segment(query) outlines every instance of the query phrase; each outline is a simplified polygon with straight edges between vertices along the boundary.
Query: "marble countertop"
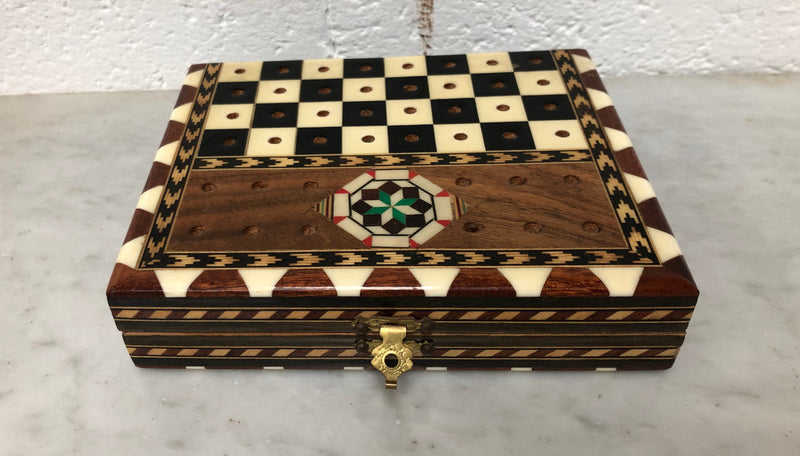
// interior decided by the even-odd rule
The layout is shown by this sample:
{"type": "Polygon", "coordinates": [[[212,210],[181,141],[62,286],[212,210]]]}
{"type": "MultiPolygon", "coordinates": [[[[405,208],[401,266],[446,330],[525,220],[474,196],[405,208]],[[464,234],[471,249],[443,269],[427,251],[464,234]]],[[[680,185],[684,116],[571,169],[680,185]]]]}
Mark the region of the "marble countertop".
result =
{"type": "Polygon", "coordinates": [[[617,455],[734,454],[800,454],[800,281],[799,205],[800,75],[786,76],[669,77],[607,80],[608,87],[702,292],[676,365],[671,370],[648,372],[413,372],[402,377],[400,391],[384,391],[379,373],[351,371],[199,371],[138,369],[132,365],[106,304],[104,289],[177,92],[151,92],[0,97],[0,304],[0,455],[59,454],[208,454],[333,455],[434,453],[441,454],[613,454],[617,455]]]}

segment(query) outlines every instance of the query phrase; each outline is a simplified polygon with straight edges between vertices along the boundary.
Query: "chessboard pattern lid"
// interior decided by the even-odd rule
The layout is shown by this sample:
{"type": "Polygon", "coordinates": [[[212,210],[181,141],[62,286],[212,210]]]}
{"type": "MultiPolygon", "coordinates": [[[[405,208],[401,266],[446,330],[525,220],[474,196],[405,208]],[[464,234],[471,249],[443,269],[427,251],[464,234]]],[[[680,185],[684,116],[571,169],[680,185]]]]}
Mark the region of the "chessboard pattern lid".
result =
{"type": "MultiPolygon", "coordinates": [[[[475,54],[452,56],[212,64],[192,65],[185,80],[116,263],[108,289],[109,298],[336,296],[492,296],[523,297],[552,296],[697,296],[697,290],[651,186],[591,59],[583,49],[566,51],[475,54]],[[403,197],[414,184],[400,184],[393,194],[359,187],[363,210],[337,215],[336,192],[308,207],[332,223],[357,222],[387,231],[381,245],[368,245],[366,232],[342,228],[364,244],[360,249],[343,249],[327,254],[294,251],[270,252],[164,252],[170,237],[156,234],[174,223],[188,177],[193,173],[261,168],[290,170],[319,168],[328,173],[353,166],[359,176],[391,170],[405,171],[406,181],[433,173],[435,165],[594,162],[608,192],[628,243],[628,249],[526,249],[427,248],[429,238],[412,230],[432,226],[446,233],[452,222],[469,224],[470,204],[445,191],[425,197],[403,197]],[[372,105],[379,118],[360,126],[348,103],[372,105]],[[513,147],[491,137],[507,133],[498,124],[519,123],[513,147]],[[456,100],[467,121],[448,120],[450,103],[437,103],[456,100]],[[266,93],[289,97],[278,111],[266,93]],[[427,124],[401,118],[400,107],[405,115],[425,117],[427,124]],[[435,216],[427,206],[443,208],[435,216]],[[419,136],[416,141],[406,141],[411,134],[419,136]],[[431,126],[408,132],[408,127],[431,126]],[[248,142],[261,138],[257,147],[248,142]],[[327,142],[314,142],[323,135],[327,142]]],[[[536,223],[524,228],[536,233],[536,223]]],[[[349,180],[340,182],[346,191],[349,180]]]]}

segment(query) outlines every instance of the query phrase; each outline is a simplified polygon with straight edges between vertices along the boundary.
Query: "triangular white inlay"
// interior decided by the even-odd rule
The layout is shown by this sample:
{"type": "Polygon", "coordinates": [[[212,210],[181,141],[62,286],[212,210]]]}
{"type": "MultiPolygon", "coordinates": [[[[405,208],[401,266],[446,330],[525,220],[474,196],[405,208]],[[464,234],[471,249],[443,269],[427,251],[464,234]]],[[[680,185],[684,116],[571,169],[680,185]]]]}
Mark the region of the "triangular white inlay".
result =
{"type": "Polygon", "coordinates": [[[188,74],[184,80],[183,85],[194,87],[199,87],[201,83],[205,71],[201,69],[194,72],[188,74]]]}
{"type": "Polygon", "coordinates": [[[441,297],[446,296],[453,281],[458,274],[460,270],[459,268],[409,268],[409,270],[414,276],[420,284],[424,292],[426,297],[441,297]]]}
{"type": "Polygon", "coordinates": [[[676,239],[670,234],[652,227],[646,227],[650,238],[654,246],[654,248],[661,262],[666,262],[682,254],[676,239]]]}
{"type": "Polygon", "coordinates": [[[613,106],[613,102],[610,97],[607,93],[597,89],[587,88],[587,92],[592,103],[594,107],[597,111],[609,106],[613,106]]]}
{"type": "Polygon", "coordinates": [[[192,107],[193,103],[186,103],[173,109],[171,115],[170,120],[175,121],[181,123],[187,123],[192,107]]]}
{"type": "Polygon", "coordinates": [[[618,152],[633,146],[629,137],[625,132],[612,128],[605,127],[606,135],[610,143],[610,146],[613,151],[618,152]]]}
{"type": "Polygon", "coordinates": [[[543,287],[553,268],[519,267],[521,268],[498,268],[498,270],[511,284],[515,290],[517,297],[536,297],[540,296],[543,287]]]}
{"type": "Polygon", "coordinates": [[[138,202],[136,208],[144,210],[152,214],[156,211],[164,187],[163,185],[159,185],[148,190],[142,193],[138,202]]]}
{"type": "Polygon", "coordinates": [[[248,289],[249,293],[251,297],[271,297],[275,286],[288,270],[287,268],[248,268],[246,269],[239,269],[238,271],[248,289]]]}
{"type": "Polygon", "coordinates": [[[202,269],[156,269],[155,273],[165,296],[169,298],[176,297],[186,297],[188,288],[191,284],[203,271],[202,269]]]}
{"type": "Polygon", "coordinates": [[[180,142],[178,141],[174,141],[163,146],[159,148],[153,161],[168,165],[172,165],[173,162],[178,150],[180,142]]]}
{"type": "Polygon", "coordinates": [[[599,268],[590,268],[590,271],[600,279],[609,291],[610,296],[614,297],[623,296],[633,296],[644,268],[642,267],[601,267],[599,268]]]}
{"type": "Polygon", "coordinates": [[[579,73],[584,73],[596,69],[596,66],[592,60],[586,57],[576,54],[572,54],[573,61],[574,61],[576,66],[579,73]]]}
{"type": "Polygon", "coordinates": [[[328,275],[336,290],[338,296],[359,296],[363,285],[374,270],[373,268],[323,268],[324,272],[328,275]]]}
{"type": "Polygon", "coordinates": [[[129,267],[135,269],[141,253],[144,247],[146,236],[142,235],[127,242],[121,248],[118,256],[116,262],[129,267]]]}
{"type": "Polygon", "coordinates": [[[623,173],[624,176],[635,202],[639,203],[655,197],[654,189],[647,179],[627,173],[623,173]]]}

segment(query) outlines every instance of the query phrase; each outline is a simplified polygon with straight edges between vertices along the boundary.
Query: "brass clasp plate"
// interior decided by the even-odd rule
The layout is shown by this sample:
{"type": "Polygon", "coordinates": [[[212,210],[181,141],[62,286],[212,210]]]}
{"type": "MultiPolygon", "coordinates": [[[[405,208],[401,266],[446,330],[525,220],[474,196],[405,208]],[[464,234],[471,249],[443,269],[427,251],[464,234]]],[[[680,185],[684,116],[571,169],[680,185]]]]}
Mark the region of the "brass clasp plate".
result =
{"type": "Polygon", "coordinates": [[[386,389],[396,389],[398,377],[413,367],[412,357],[432,353],[434,348],[431,340],[418,341],[405,339],[408,333],[417,332],[429,333],[432,329],[432,321],[426,318],[422,320],[416,320],[412,317],[372,317],[367,319],[360,318],[352,323],[358,336],[365,336],[370,331],[379,333],[381,340],[374,340],[368,341],[361,339],[356,341],[356,349],[365,353],[371,353],[373,357],[371,363],[373,367],[384,375],[386,389]]]}
{"type": "Polygon", "coordinates": [[[397,378],[403,373],[411,369],[413,365],[412,358],[414,351],[403,343],[407,332],[406,327],[397,325],[382,325],[380,328],[380,335],[384,342],[372,350],[373,357],[371,364],[385,376],[385,384],[387,389],[397,389],[397,378]]]}

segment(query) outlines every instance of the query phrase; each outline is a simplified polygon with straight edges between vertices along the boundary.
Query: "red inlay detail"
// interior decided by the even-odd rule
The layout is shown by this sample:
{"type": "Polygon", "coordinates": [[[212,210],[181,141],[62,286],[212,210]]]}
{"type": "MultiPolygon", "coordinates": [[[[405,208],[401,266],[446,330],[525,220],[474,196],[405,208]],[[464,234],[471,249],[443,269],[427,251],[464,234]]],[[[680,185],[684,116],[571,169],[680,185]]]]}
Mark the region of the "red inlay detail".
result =
{"type": "Polygon", "coordinates": [[[374,178],[375,178],[375,171],[373,170],[369,171],[365,173],[369,175],[374,178]]]}
{"type": "Polygon", "coordinates": [[[412,179],[418,175],[418,174],[412,171],[408,171],[409,174],[408,179],[412,179]]]}
{"type": "Polygon", "coordinates": [[[368,237],[362,241],[366,246],[371,247],[372,247],[373,236],[370,236],[368,237]]]}
{"type": "Polygon", "coordinates": [[[339,194],[349,194],[350,192],[343,188],[341,188],[334,193],[339,194]]]}
{"type": "Polygon", "coordinates": [[[420,244],[416,242],[412,239],[409,239],[409,243],[412,248],[417,248],[421,245],[420,244]]]}
{"type": "Polygon", "coordinates": [[[446,227],[450,225],[452,222],[449,220],[437,220],[437,222],[446,227]]]}
{"type": "Polygon", "coordinates": [[[334,216],[333,219],[334,223],[338,224],[339,223],[343,220],[347,218],[346,216],[334,216]]]}
{"type": "Polygon", "coordinates": [[[446,191],[444,190],[442,191],[436,195],[434,196],[439,197],[449,197],[449,193],[446,191]]]}

